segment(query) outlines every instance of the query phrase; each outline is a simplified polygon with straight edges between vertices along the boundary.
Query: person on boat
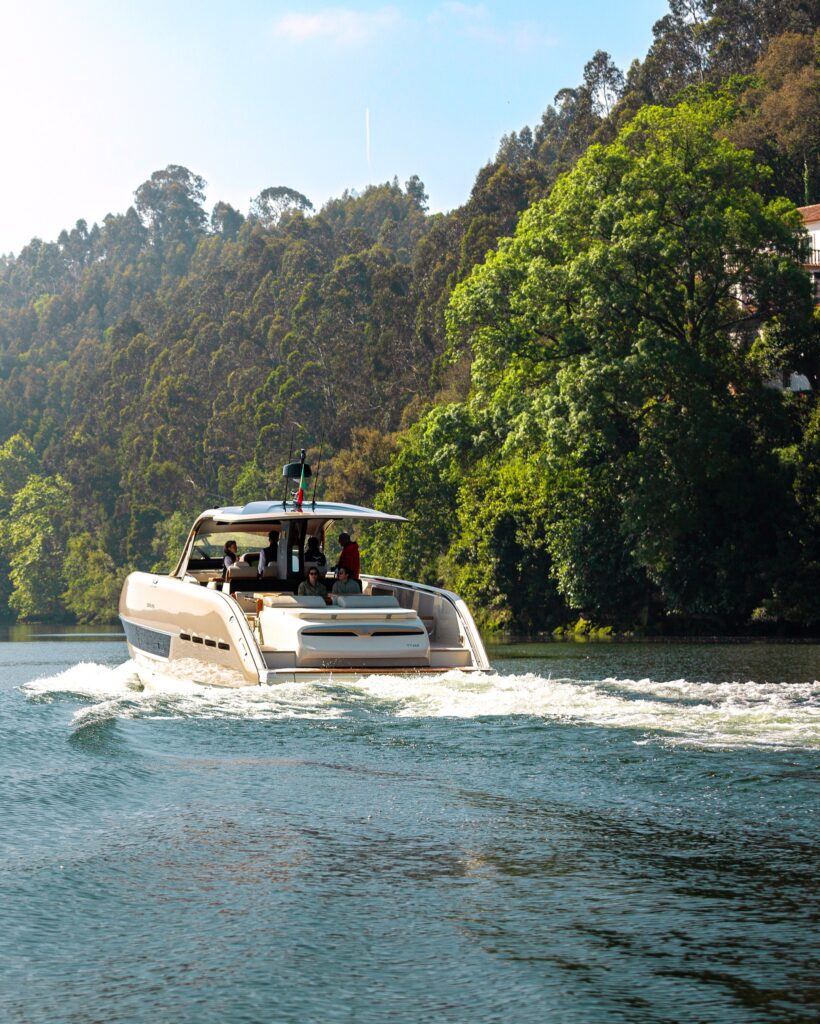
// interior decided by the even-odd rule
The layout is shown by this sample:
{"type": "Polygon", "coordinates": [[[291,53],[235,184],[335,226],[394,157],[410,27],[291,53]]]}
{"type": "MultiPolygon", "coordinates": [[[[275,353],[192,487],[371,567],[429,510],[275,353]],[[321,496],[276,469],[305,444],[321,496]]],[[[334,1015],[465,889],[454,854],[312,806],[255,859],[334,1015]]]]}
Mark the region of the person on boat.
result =
{"type": "Polygon", "coordinates": [[[357,542],[353,541],[348,532],[341,532],[338,538],[339,543],[342,549],[337,564],[337,569],[346,568],[353,579],[358,581],[360,573],[360,559],[359,548],[357,542]]]}
{"type": "Polygon", "coordinates": [[[278,531],[270,531],[268,535],[269,545],[260,551],[259,561],[257,567],[259,575],[263,574],[266,565],[276,564],[278,556],[278,531]]]}
{"type": "Polygon", "coordinates": [[[331,603],[326,586],[319,580],[319,570],[315,567],[310,567],[307,572],[307,578],[300,583],[297,589],[297,596],[318,596],[322,598],[327,605],[331,603]]]}
{"type": "Polygon", "coordinates": [[[227,574],[227,570],[238,561],[237,544],[236,540],[230,540],[225,543],[223,551],[223,565],[224,573],[227,574]]]}
{"type": "Polygon", "coordinates": [[[307,566],[315,565],[322,575],[326,569],[327,563],[326,558],[319,545],[319,539],[316,535],[308,538],[304,553],[304,561],[307,566]]]}
{"type": "Polygon", "coordinates": [[[359,582],[352,578],[350,571],[345,566],[339,566],[337,570],[337,578],[332,588],[333,595],[357,595],[361,593],[359,582]]]}

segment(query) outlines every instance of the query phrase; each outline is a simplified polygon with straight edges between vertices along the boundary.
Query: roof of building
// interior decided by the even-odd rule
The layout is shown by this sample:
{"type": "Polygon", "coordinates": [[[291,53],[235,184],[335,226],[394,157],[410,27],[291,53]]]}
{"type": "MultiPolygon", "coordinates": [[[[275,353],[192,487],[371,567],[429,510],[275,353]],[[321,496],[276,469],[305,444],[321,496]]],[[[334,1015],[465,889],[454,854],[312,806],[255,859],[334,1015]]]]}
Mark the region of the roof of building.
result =
{"type": "Polygon", "coordinates": [[[820,221],[820,203],[797,208],[802,216],[805,223],[820,221]]]}

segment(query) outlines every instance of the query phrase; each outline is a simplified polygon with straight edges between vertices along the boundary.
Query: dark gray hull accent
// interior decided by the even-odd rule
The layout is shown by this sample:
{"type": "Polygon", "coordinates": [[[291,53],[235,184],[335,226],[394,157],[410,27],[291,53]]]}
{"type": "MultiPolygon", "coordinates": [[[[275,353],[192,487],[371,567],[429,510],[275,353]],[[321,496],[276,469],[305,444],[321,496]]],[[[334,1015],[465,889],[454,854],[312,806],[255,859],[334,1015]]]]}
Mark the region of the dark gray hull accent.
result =
{"type": "Polygon", "coordinates": [[[121,621],[128,641],[132,646],[144,652],[161,658],[168,659],[170,654],[171,636],[170,634],[153,629],[131,622],[121,616],[121,621]]]}

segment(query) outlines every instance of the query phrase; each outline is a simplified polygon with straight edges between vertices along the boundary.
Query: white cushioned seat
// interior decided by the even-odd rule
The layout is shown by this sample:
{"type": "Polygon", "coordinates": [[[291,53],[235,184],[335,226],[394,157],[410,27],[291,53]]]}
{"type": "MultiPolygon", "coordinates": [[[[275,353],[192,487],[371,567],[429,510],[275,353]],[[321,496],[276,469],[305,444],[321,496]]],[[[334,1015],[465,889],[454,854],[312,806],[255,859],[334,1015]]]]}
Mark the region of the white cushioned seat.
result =
{"type": "Polygon", "coordinates": [[[289,593],[278,593],[263,596],[263,605],[266,607],[277,607],[281,608],[294,607],[312,607],[325,608],[325,601],[320,596],[299,596],[289,593]]]}
{"type": "Polygon", "coordinates": [[[339,607],[348,608],[387,608],[400,607],[398,601],[394,596],[370,595],[357,594],[359,595],[346,594],[342,595],[334,595],[334,601],[339,607]]]}
{"type": "Polygon", "coordinates": [[[236,579],[257,578],[257,571],[255,567],[247,564],[237,562],[229,567],[227,574],[228,579],[236,579]]]}

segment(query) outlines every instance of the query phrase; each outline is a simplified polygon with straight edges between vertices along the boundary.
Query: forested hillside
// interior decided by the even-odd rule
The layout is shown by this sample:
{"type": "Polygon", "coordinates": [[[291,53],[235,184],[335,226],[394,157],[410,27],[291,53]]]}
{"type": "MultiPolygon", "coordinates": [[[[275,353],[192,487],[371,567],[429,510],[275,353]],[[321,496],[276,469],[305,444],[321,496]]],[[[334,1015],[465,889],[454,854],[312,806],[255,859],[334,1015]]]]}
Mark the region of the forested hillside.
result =
{"type": "Polygon", "coordinates": [[[82,220],[50,243],[38,239],[0,262],[0,537],[8,572],[0,575],[0,615],[24,619],[113,617],[122,574],[130,567],[168,564],[194,512],[219,500],[243,502],[278,489],[290,438],[324,454],[323,495],[398,510],[412,519],[399,544],[377,531],[363,539],[369,565],[459,588],[489,623],[526,629],[552,628],[583,613],[599,622],[667,628],[672,620],[736,628],[753,617],[810,627],[820,621],[820,420],[816,396],[818,349],[801,219],[794,206],[820,202],[820,160],[816,6],[799,0],[672,0],[647,56],[622,73],[603,50],[593,54],[577,87],[560,90],[538,124],[505,135],[462,208],[432,215],[419,177],[344,194],[317,211],[295,188],[270,185],[242,212],[221,201],[206,212],[203,179],[187,168],[170,165],[136,188],[133,207],[90,227],[82,220]],[[788,372],[801,372],[816,384],[812,395],[785,393],[764,385],[788,372]]]}

